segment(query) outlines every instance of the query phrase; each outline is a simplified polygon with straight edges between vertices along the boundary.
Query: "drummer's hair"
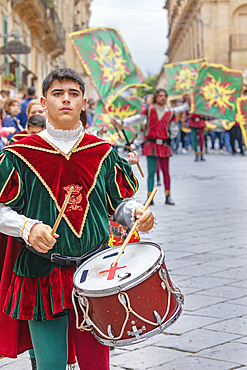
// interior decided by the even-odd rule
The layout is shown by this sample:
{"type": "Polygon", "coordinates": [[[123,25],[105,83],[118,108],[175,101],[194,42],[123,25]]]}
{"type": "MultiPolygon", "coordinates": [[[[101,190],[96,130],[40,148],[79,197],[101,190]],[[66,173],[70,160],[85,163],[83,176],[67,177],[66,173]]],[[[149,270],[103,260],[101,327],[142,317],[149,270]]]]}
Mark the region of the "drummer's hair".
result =
{"type": "Polygon", "coordinates": [[[79,73],[69,68],[59,68],[50,72],[46,77],[43,82],[42,87],[42,92],[44,97],[48,96],[47,95],[47,92],[54,80],[58,80],[59,82],[67,80],[71,80],[77,82],[79,85],[83,95],[84,97],[85,89],[85,84],[81,77],[79,73]]]}
{"type": "Polygon", "coordinates": [[[160,89],[155,90],[153,94],[153,103],[157,102],[156,101],[156,99],[160,92],[165,92],[166,93],[166,97],[168,97],[168,94],[166,90],[162,88],[158,88],[160,89]]]}

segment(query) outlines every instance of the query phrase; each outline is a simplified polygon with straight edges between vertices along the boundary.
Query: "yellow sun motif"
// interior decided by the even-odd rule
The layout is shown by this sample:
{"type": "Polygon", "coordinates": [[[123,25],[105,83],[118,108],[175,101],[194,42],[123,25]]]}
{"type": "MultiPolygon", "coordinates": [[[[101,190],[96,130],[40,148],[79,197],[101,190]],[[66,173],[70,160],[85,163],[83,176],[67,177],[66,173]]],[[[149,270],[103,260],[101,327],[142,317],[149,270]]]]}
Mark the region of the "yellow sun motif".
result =
{"type": "Polygon", "coordinates": [[[175,88],[177,90],[187,90],[191,89],[192,82],[194,79],[195,78],[192,72],[189,68],[185,68],[187,69],[181,69],[176,77],[176,81],[175,88]]]}
{"type": "Polygon", "coordinates": [[[216,80],[210,73],[208,76],[209,80],[208,84],[201,88],[201,92],[203,93],[204,100],[207,100],[209,108],[211,108],[214,104],[218,106],[220,110],[223,109],[231,107],[233,108],[235,107],[233,103],[229,100],[231,99],[233,94],[236,93],[236,89],[233,89],[229,88],[230,83],[224,84],[222,84],[221,80],[216,80]]]}
{"type": "Polygon", "coordinates": [[[128,106],[123,107],[120,102],[119,104],[118,102],[118,106],[116,106],[112,104],[106,106],[106,109],[112,117],[119,119],[123,119],[127,117],[129,117],[137,113],[137,109],[132,109],[130,105],[128,106]]]}
{"type": "Polygon", "coordinates": [[[130,73],[126,65],[126,61],[123,56],[121,48],[117,44],[112,47],[108,45],[105,45],[101,40],[96,47],[96,55],[94,59],[97,60],[101,67],[102,73],[102,79],[103,83],[111,82],[115,83],[118,81],[122,82],[126,77],[130,73]]]}

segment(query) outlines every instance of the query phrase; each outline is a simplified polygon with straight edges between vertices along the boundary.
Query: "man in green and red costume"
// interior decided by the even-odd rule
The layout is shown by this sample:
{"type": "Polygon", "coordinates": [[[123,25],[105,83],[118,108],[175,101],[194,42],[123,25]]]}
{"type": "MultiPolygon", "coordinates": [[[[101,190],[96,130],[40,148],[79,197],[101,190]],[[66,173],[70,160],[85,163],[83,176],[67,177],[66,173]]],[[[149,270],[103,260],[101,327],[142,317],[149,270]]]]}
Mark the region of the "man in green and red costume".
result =
{"type": "Polygon", "coordinates": [[[144,132],[145,134],[143,150],[143,155],[147,155],[148,177],[147,183],[148,189],[148,196],[150,195],[154,187],[154,179],[157,167],[157,161],[159,161],[163,174],[166,200],[165,198],[165,204],[171,205],[175,204],[170,195],[170,184],[169,159],[172,155],[170,144],[172,138],[175,137],[171,131],[172,126],[178,134],[178,127],[176,123],[175,112],[177,113],[188,110],[189,106],[187,102],[180,106],[179,107],[171,108],[167,105],[167,93],[165,89],[160,88],[155,91],[153,95],[153,105],[146,107],[138,114],[122,120],[122,125],[117,121],[113,119],[111,123],[120,125],[120,129],[126,126],[132,126],[138,124],[144,125],[144,132]]]}
{"type": "Polygon", "coordinates": [[[198,156],[200,153],[200,157],[201,161],[205,161],[205,158],[203,157],[203,153],[205,141],[204,130],[206,126],[205,121],[203,117],[197,114],[190,114],[188,126],[191,128],[191,133],[192,143],[195,153],[195,161],[199,160],[198,156]],[[198,152],[198,142],[197,135],[199,139],[199,142],[200,152],[198,152]]]}
{"type": "MultiPolygon", "coordinates": [[[[109,144],[91,135],[86,134],[79,119],[81,111],[85,111],[84,84],[79,74],[67,68],[52,71],[43,82],[43,96],[41,100],[43,106],[48,112],[47,129],[36,135],[31,135],[5,148],[0,157],[0,231],[19,239],[23,244],[14,267],[12,278],[4,304],[4,310],[7,315],[28,324],[37,362],[37,370],[65,370],[67,361],[67,330],[69,318],[72,325],[73,334],[80,370],[109,370],[109,348],[98,343],[90,332],[81,332],[75,328],[75,320],[71,296],[73,285],[73,275],[76,267],[86,259],[85,253],[95,253],[106,248],[109,236],[108,229],[108,216],[124,225],[130,227],[138,218],[138,229],[144,232],[149,231],[154,226],[154,215],[148,210],[142,215],[142,208],[133,198],[138,186],[129,163],[118,155],[109,144]],[[65,198],[72,188],[72,194],[64,215],[58,228],[58,233],[51,237],[51,231],[65,198]]],[[[25,326],[25,335],[22,342],[21,351],[31,348],[30,338],[25,326]]]]}

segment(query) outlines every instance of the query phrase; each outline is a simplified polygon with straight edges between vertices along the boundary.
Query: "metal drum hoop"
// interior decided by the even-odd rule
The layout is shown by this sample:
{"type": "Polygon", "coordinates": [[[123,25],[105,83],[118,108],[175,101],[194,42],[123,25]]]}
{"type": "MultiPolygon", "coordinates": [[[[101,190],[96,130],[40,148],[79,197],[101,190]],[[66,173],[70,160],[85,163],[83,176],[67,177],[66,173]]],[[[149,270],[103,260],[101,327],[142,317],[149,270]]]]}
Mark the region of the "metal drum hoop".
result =
{"type": "MultiPolygon", "coordinates": [[[[91,291],[86,289],[81,289],[76,285],[75,281],[75,277],[80,268],[84,267],[87,263],[96,258],[93,256],[83,263],[75,273],[73,279],[73,283],[76,290],[78,296],[95,297],[102,297],[117,294],[122,291],[125,291],[139,284],[147,279],[151,276],[158,270],[159,270],[165,258],[164,252],[158,244],[152,242],[148,242],[142,241],[144,242],[138,242],[138,247],[142,244],[155,246],[160,252],[160,256],[151,267],[147,270],[137,277],[129,282],[124,282],[113,288],[105,289],[100,292],[91,291]]],[[[96,255],[98,256],[106,253],[103,251],[99,253],[96,255]]],[[[121,245],[120,247],[113,247],[112,250],[120,249],[121,245]]]]}

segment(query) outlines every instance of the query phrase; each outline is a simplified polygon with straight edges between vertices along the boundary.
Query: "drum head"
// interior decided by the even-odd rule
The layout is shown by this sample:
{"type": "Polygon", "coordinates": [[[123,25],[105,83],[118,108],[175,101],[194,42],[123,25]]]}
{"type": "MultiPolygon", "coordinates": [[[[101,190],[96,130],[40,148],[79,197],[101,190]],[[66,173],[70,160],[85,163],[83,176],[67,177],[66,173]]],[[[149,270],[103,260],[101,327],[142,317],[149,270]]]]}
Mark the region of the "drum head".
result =
{"type": "Polygon", "coordinates": [[[127,246],[114,267],[113,265],[121,246],[107,249],[90,258],[78,268],[74,275],[74,286],[86,296],[101,296],[115,294],[121,289],[128,288],[135,285],[141,281],[146,279],[158,269],[164,260],[164,255],[159,245],[147,242],[141,242],[137,243],[132,243],[127,246]]]}

